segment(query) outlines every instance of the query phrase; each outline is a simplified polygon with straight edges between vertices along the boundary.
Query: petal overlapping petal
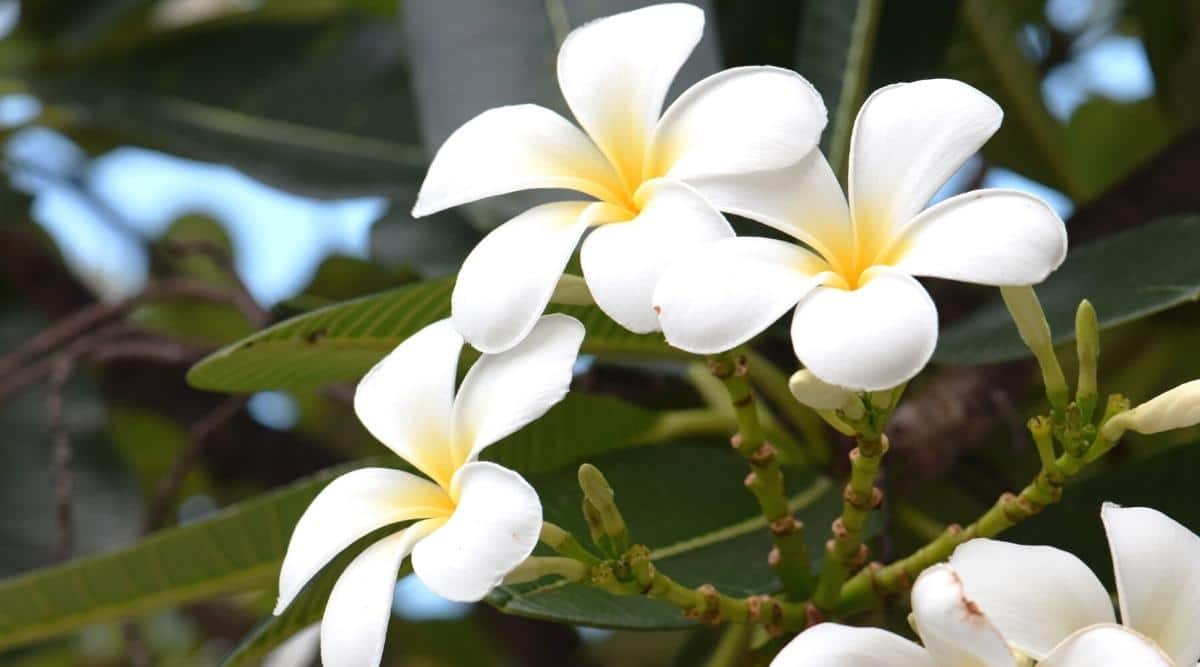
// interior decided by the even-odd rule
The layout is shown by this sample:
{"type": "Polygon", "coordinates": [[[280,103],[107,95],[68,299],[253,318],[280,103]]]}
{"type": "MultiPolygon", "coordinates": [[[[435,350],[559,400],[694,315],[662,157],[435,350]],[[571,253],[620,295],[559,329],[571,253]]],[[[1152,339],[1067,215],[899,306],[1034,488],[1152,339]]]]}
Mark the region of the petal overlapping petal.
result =
{"type": "Polygon", "coordinates": [[[274,613],[280,614],[301,591],[307,582],[338,554],[357,540],[379,528],[404,521],[449,515],[454,509],[450,498],[444,490],[429,481],[403,471],[380,468],[365,468],[350,472],[335,479],[318,494],[296,524],[280,570],[279,597],[274,613]]]}
{"type": "Polygon", "coordinates": [[[488,462],[473,462],[462,467],[455,476],[453,487],[458,500],[455,512],[443,526],[417,544],[412,555],[414,571],[424,584],[436,593],[450,600],[468,602],[480,600],[503,580],[504,576],[528,557],[536,546],[542,526],[542,509],[535,490],[517,473],[488,462]]]}
{"type": "Polygon", "coordinates": [[[1064,223],[1050,206],[1038,197],[1014,190],[989,189],[964,193],[948,199],[924,211],[902,228],[893,248],[885,253],[893,266],[912,275],[936,277],[988,285],[1006,286],[1035,284],[1042,281],[1064,261],[1067,251],[1067,235],[1064,223]]]}
{"type": "Polygon", "coordinates": [[[1115,621],[1112,605],[1107,591],[1091,569],[1071,553],[1045,546],[1028,546],[986,539],[974,539],[958,547],[949,562],[961,579],[968,597],[973,599],[1010,644],[1034,658],[1043,659],[1054,647],[1081,628],[1115,621]]]}
{"type": "Polygon", "coordinates": [[[876,267],[863,274],[863,284],[853,291],[820,286],[799,302],[792,324],[792,341],[797,358],[821,380],[847,389],[873,391],[893,388],[912,378],[930,360],[937,341],[937,312],[931,298],[915,279],[886,267],[876,267]]]}
{"type": "Polygon", "coordinates": [[[390,617],[396,579],[399,567],[416,543],[438,527],[442,520],[436,519],[417,523],[405,530],[376,542],[355,558],[339,577],[331,591],[320,626],[320,650],[323,664],[341,667],[377,667],[381,660],[390,617]]]}
{"type": "Polygon", "coordinates": [[[794,165],[774,170],[745,174],[692,177],[688,182],[709,200],[717,209],[749,218],[772,227],[809,245],[835,266],[850,254],[853,240],[849,209],[846,198],[831,168],[819,150],[815,149],[794,165]]]}
{"type": "Polygon", "coordinates": [[[647,7],[595,20],[572,31],[564,41],[558,55],[557,70],[560,87],[574,116],[616,168],[628,189],[633,191],[641,180],[644,156],[671,82],[702,36],[704,25],[704,11],[691,4],[671,3],[647,7]]]}
{"type": "Polygon", "coordinates": [[[831,623],[822,623],[803,632],[789,643],[771,662],[771,667],[908,667],[938,667],[927,651],[918,645],[899,636],[876,628],[849,627],[831,623]]]}
{"type": "Polygon", "coordinates": [[[453,457],[455,468],[477,457],[479,452],[541,416],[566,395],[572,378],[573,367],[584,336],[584,328],[578,320],[563,314],[543,315],[524,339],[514,347],[497,354],[484,354],[469,370],[460,387],[453,409],[454,452],[453,457]]]}
{"type": "Polygon", "coordinates": [[[1106,502],[1101,513],[1111,550],[1123,624],[1154,640],[1177,665],[1194,665],[1200,658],[1200,633],[1196,630],[1200,615],[1200,537],[1169,517],[1153,509],[1136,507],[1125,508],[1106,502]]]}
{"type": "Polygon", "coordinates": [[[426,475],[445,485],[453,474],[448,445],[450,436],[449,428],[457,364],[463,340],[449,319],[431,324],[411,336],[375,365],[359,383],[354,395],[354,409],[360,421],[374,437],[426,475]]]}
{"type": "Polygon", "coordinates": [[[853,131],[849,163],[849,198],[858,236],[886,239],[917,214],[953,173],[994,134],[1001,124],[1003,113],[999,106],[985,94],[962,82],[948,79],[933,79],[887,86],[877,90],[865,101],[858,114],[853,131]]]}
{"type": "Polygon", "coordinates": [[[618,217],[623,213],[610,205],[597,202],[557,202],[535,207],[496,228],[477,244],[464,261],[458,275],[451,301],[454,326],[472,346],[486,353],[500,352],[514,346],[529,333],[548,304],[559,278],[589,224],[618,217]]]}
{"type": "Polygon", "coordinates": [[[494,108],[480,114],[456,130],[441,146],[430,165],[412,213],[419,217],[487,197],[535,188],[562,188],[574,190],[605,200],[619,200],[624,189],[608,161],[585,134],[563,117],[546,108],[530,104],[494,108]]]}
{"type": "Polygon", "coordinates": [[[1172,662],[1153,641],[1124,627],[1116,625],[1099,625],[1083,629],[1065,640],[1048,655],[1038,663],[1039,667],[1095,667],[1101,665],[1113,665],[1145,667],[1176,667],[1176,663],[1172,662]]]}
{"type": "Polygon", "coordinates": [[[636,333],[644,333],[659,329],[658,318],[653,309],[653,291],[663,271],[674,261],[701,244],[732,236],[733,232],[725,218],[695,190],[681,182],[659,179],[644,184],[637,195],[643,202],[640,214],[631,221],[600,226],[584,240],[580,257],[585,280],[598,306],[622,326],[636,333]]]}
{"type": "Polygon", "coordinates": [[[827,122],[827,113],[820,95],[810,83],[794,71],[775,67],[758,66],[731,68],[705,78],[684,92],[664,113],[656,128],[647,155],[648,162],[642,177],[647,179],[664,176],[687,181],[695,177],[752,173],[791,166],[814,149],[827,122]]]}
{"type": "Polygon", "coordinates": [[[734,237],[703,245],[671,264],[663,274],[654,291],[654,305],[667,340],[671,345],[693,353],[706,354],[728,350],[755,336],[793,307],[806,294],[820,283],[820,274],[829,268],[823,260],[798,245],[766,238],[734,237]]]}
{"type": "Polygon", "coordinates": [[[911,596],[914,625],[926,649],[938,665],[969,665],[981,667],[1015,667],[1015,659],[1004,639],[987,617],[966,594],[958,576],[951,567],[943,564],[933,566],[921,574],[914,585],[911,596]]]}

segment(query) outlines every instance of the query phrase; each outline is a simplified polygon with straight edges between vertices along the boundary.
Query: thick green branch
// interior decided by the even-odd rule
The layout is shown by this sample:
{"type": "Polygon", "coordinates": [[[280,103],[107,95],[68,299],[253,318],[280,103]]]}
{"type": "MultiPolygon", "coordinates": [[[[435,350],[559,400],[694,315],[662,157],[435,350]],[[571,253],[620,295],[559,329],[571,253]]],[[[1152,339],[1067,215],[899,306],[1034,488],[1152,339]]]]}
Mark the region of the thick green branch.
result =
{"type": "Polygon", "coordinates": [[[783,475],[773,446],[766,441],[759,421],[754,397],[747,379],[747,363],[745,355],[725,354],[709,358],[710,372],[724,383],[735,411],[739,429],[731,441],[734,448],[751,466],[752,472],[745,478],[745,485],[755,497],[769,525],[774,547],[768,556],[768,562],[782,583],[789,597],[797,600],[808,596],[812,589],[812,579],[802,525],[788,508],[783,475]]]}
{"type": "Polygon", "coordinates": [[[842,515],[833,523],[833,538],[827,542],[825,559],[813,601],[819,608],[827,610],[837,606],[843,584],[850,575],[867,560],[867,548],[862,539],[870,513],[882,502],[882,492],[875,486],[882,459],[888,448],[887,437],[881,434],[859,435],[856,448],[850,452],[851,477],[844,490],[842,515]]]}

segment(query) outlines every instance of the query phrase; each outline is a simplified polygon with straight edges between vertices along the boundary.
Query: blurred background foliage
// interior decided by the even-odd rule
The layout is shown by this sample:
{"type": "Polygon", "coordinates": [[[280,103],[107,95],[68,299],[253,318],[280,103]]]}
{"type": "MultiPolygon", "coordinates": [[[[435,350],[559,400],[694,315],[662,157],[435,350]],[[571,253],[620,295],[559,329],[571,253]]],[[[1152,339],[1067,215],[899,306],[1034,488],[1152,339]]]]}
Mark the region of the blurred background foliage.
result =
{"type": "MultiPolygon", "coordinates": [[[[448,312],[449,277],[485,231],[547,194],[512,194],[415,222],[408,213],[430,156],[455,127],[490,106],[533,101],[565,112],[553,75],[556,46],[574,25],[648,2],[621,0],[0,0],[0,126],[4,170],[0,250],[0,663],[14,665],[311,665],[315,623],[337,563],[281,619],[267,621],[277,567],[292,524],[319,486],[346,463],[382,453],[352,417],[349,382],[406,335],[448,312]]],[[[984,186],[1026,189],[1047,198],[1067,221],[1074,250],[1067,264],[1041,291],[1058,341],[1067,342],[1077,300],[1092,297],[1106,327],[1101,387],[1141,399],[1200,373],[1200,129],[1200,1],[1190,0],[703,0],[708,30],[671,94],[723,66],[770,64],[797,69],[819,88],[831,112],[822,147],[842,175],[853,116],[867,91],[889,83],[936,76],[959,77],[992,95],[1007,111],[1001,131],[937,196],[984,186]]],[[[772,591],[763,531],[728,532],[756,514],[719,440],[733,428],[727,414],[707,406],[711,387],[656,338],[626,335],[592,308],[574,308],[590,327],[572,399],[497,449],[494,456],[534,478],[551,518],[579,527],[570,469],[583,458],[598,460],[626,502],[635,537],[660,550],[671,574],[741,594],[772,591]]],[[[886,506],[876,556],[900,556],[943,523],[969,520],[1003,491],[1022,486],[1037,464],[1022,423],[1037,401],[1032,368],[991,291],[930,281],[944,322],[936,366],[916,381],[892,423],[886,506]]],[[[442,604],[407,576],[398,585],[386,665],[703,665],[719,636],[642,599],[614,602],[580,588],[544,595],[506,588],[480,606],[442,604]],[[527,617],[577,622],[582,629],[527,617]]],[[[1196,431],[1130,439],[1104,467],[1067,491],[1066,501],[1015,531],[1014,538],[1072,547],[1101,573],[1109,567],[1098,519],[1100,500],[1153,505],[1200,529],[1200,508],[1191,500],[1200,470],[1196,431]]],[[[761,392],[779,413],[768,423],[779,443],[818,442],[834,456],[791,460],[798,509],[811,527],[829,525],[847,444],[788,399],[782,381],[794,366],[782,330],[762,339],[761,392]]],[[[868,620],[903,628],[903,610],[887,609],[868,620]]]]}

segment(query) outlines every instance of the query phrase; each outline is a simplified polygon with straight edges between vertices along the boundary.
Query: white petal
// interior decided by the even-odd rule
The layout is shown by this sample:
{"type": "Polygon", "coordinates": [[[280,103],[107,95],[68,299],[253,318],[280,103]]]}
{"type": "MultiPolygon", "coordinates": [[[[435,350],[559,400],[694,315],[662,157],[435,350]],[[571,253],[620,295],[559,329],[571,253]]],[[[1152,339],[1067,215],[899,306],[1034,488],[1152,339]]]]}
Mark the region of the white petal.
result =
{"type": "Polygon", "coordinates": [[[274,613],[279,614],[288,606],[308,581],[339,553],[360,538],[377,529],[402,521],[449,515],[455,508],[446,492],[431,482],[403,471],[379,468],[366,468],[350,472],[335,479],[316,496],[295,526],[280,570],[279,597],[274,613]]]}
{"type": "Polygon", "coordinates": [[[969,192],[948,199],[924,211],[904,227],[896,244],[884,261],[911,275],[930,276],[988,285],[1032,285],[1040,282],[1062,263],[1067,253],[1067,236],[1065,225],[1052,208],[1038,197],[1014,190],[989,189],[969,192]]]}
{"type": "Polygon", "coordinates": [[[981,667],[1015,667],[1015,659],[1004,639],[984,614],[966,594],[956,572],[949,565],[939,564],[924,571],[914,585],[911,596],[914,624],[923,643],[938,665],[953,666],[966,665],[981,667]]]}
{"type": "Polygon", "coordinates": [[[1038,663],[1039,667],[1097,667],[1105,665],[1136,667],[1176,667],[1174,663],[1149,639],[1124,627],[1113,625],[1099,625],[1083,629],[1063,642],[1048,656],[1038,663]]]}
{"type": "Polygon", "coordinates": [[[1112,623],[1115,619],[1110,598],[1102,583],[1084,563],[1070,553],[1047,546],[1029,546],[985,539],[974,539],[958,547],[949,562],[961,579],[968,596],[975,601],[1010,644],[1032,657],[1042,659],[1055,646],[1079,629],[1096,624],[1112,623]]]}
{"type": "Polygon", "coordinates": [[[999,127],[1003,117],[1002,109],[985,94],[962,82],[946,79],[935,79],[887,86],[875,91],[864,103],[856,119],[851,142],[849,177],[850,204],[856,226],[862,236],[884,239],[917,214],[941,186],[999,127]]]}
{"type": "Polygon", "coordinates": [[[275,648],[263,659],[262,667],[302,667],[311,666],[319,651],[320,631],[320,623],[316,622],[294,634],[275,648]]]}
{"type": "Polygon", "coordinates": [[[683,180],[721,174],[742,174],[792,166],[814,149],[827,122],[826,110],[820,95],[810,83],[796,72],[781,68],[760,66],[728,69],[701,80],[682,94],[663,115],[655,131],[644,176],[648,178],[664,176],[683,180]]]}
{"type": "Polygon", "coordinates": [[[693,177],[687,181],[720,210],[749,218],[770,226],[806,243],[835,264],[850,253],[852,245],[852,231],[847,200],[831,168],[819,150],[815,149],[799,162],[784,168],[747,174],[693,177]]]}
{"type": "Polygon", "coordinates": [[[883,267],[876,267],[863,274],[864,284],[852,291],[823,287],[814,290],[799,303],[792,326],[792,339],[797,358],[821,380],[852,390],[880,390],[895,387],[916,375],[925,365],[933,353],[937,337],[937,315],[935,306],[923,287],[911,277],[883,267]]]}
{"type": "Polygon", "coordinates": [[[790,642],[771,662],[772,667],[937,667],[927,652],[916,644],[890,632],[875,628],[849,627],[831,623],[822,623],[806,630],[790,642]]]}
{"type": "Polygon", "coordinates": [[[505,352],[483,355],[469,371],[463,381],[454,405],[455,466],[474,459],[483,448],[496,442],[538,418],[566,395],[572,378],[573,367],[585,332],[581,323],[568,315],[552,314],[541,317],[527,336],[519,343],[505,352]]]}
{"type": "Polygon", "coordinates": [[[419,217],[487,197],[533,188],[562,188],[575,190],[603,199],[617,198],[621,189],[615,173],[602,154],[580,130],[555,112],[539,106],[526,104],[495,108],[484,112],[463,125],[448,138],[434,157],[417,198],[412,215],[419,217]]]}
{"type": "Polygon", "coordinates": [[[376,542],[355,558],[337,580],[332,590],[321,623],[320,636],[322,664],[340,667],[378,667],[382,656],[390,617],[397,573],[401,563],[416,543],[440,525],[441,520],[419,522],[401,532],[376,542]]]}
{"type": "Polygon", "coordinates": [[[465,260],[460,270],[452,297],[452,318],[455,326],[471,345],[484,352],[500,352],[515,345],[528,334],[547,305],[562,273],[585,230],[603,214],[615,214],[614,207],[602,203],[561,202],[537,206],[498,227],[477,244],[465,260]]]}
{"type": "Polygon", "coordinates": [[[817,410],[835,410],[843,408],[848,402],[854,398],[854,394],[842,387],[826,383],[816,376],[808,369],[801,369],[792,375],[789,381],[789,388],[794,397],[801,403],[817,410]]]}
{"type": "Polygon", "coordinates": [[[1123,624],[1151,638],[1179,665],[1193,665],[1200,657],[1200,633],[1196,630],[1200,621],[1200,537],[1162,513],[1149,508],[1123,508],[1107,502],[1102,509],[1102,518],[1111,548],[1123,624]]]}
{"type": "Polygon", "coordinates": [[[704,12],[694,5],[675,3],[652,6],[603,18],[586,24],[571,32],[560,49],[557,66],[559,83],[568,104],[578,121],[622,175],[632,191],[641,180],[643,157],[671,82],[702,36],[704,21],[704,12]]]}
{"type": "Polygon", "coordinates": [[[445,486],[454,472],[448,447],[451,410],[458,359],[463,340],[448,318],[429,325],[409,337],[370,370],[357,385],[353,406],[359,419],[373,436],[415,467],[445,486]]]}
{"type": "Polygon", "coordinates": [[[732,236],[733,232],[725,218],[693,189],[683,183],[660,179],[644,184],[637,195],[644,201],[640,214],[631,221],[603,225],[592,232],[583,242],[580,257],[585,280],[598,306],[618,323],[637,334],[659,329],[658,318],[653,309],[653,291],[662,273],[668,265],[691,249],[708,242],[732,236]]]}
{"type": "Polygon", "coordinates": [[[766,238],[736,237],[719,240],[693,249],[668,267],[655,288],[653,301],[666,339],[673,346],[693,353],[706,354],[728,350],[752,338],[778,319],[821,281],[817,275],[828,268],[823,260],[798,245],[766,238]]]}
{"type": "Polygon", "coordinates": [[[450,600],[467,602],[481,599],[500,583],[505,575],[527,558],[536,546],[542,526],[542,509],[535,490],[517,473],[488,462],[472,462],[460,469],[453,482],[459,498],[456,510],[444,526],[418,544],[413,553],[413,569],[424,584],[436,593],[450,600]]]}

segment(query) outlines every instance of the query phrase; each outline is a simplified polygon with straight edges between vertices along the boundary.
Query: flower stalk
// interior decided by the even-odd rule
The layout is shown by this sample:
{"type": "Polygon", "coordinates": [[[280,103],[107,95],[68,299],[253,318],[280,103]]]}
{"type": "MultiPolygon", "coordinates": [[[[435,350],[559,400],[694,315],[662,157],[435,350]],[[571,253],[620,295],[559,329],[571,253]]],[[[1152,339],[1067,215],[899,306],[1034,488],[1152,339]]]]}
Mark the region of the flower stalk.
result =
{"type": "Polygon", "coordinates": [[[803,533],[803,524],[796,519],[788,507],[784,479],[774,447],[766,441],[759,421],[755,399],[748,380],[748,361],[744,354],[727,353],[710,357],[709,366],[711,373],[723,382],[737,417],[738,431],[731,440],[731,444],[753,469],[745,479],[745,486],[755,497],[768,523],[774,547],[768,555],[768,563],[781,581],[788,596],[793,599],[803,599],[812,592],[813,580],[803,533]]]}

